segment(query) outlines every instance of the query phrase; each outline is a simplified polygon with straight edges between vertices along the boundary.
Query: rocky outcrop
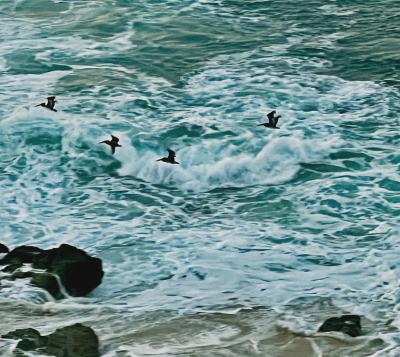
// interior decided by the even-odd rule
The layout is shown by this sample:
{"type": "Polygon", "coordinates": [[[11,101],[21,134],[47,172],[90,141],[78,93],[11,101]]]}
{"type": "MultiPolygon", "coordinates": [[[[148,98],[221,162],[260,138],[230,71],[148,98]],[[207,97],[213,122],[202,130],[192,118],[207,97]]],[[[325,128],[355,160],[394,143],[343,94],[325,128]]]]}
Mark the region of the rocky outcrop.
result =
{"type": "Polygon", "coordinates": [[[39,248],[31,246],[21,246],[14,249],[10,252],[2,259],[0,260],[0,264],[5,265],[3,264],[12,265],[21,265],[24,263],[32,263],[39,254],[43,252],[43,250],[39,248]]]}
{"type": "Polygon", "coordinates": [[[0,260],[0,265],[5,265],[2,271],[12,273],[10,279],[27,278],[31,278],[31,283],[36,286],[46,289],[52,296],[58,299],[63,297],[62,287],[58,284],[57,276],[68,294],[72,296],[84,296],[95,288],[101,283],[104,273],[102,269],[102,261],[98,258],[92,257],[82,250],[66,244],[62,244],[57,248],[46,250],[31,246],[23,246],[15,248],[0,260]],[[43,272],[33,271],[24,272],[17,270],[24,264],[31,264],[33,268],[43,270],[43,272]]]}
{"type": "Polygon", "coordinates": [[[333,317],[328,319],[319,327],[318,332],[328,332],[335,331],[344,333],[350,336],[355,337],[362,335],[361,322],[361,317],[357,315],[343,315],[340,317],[333,317]]]}
{"type": "Polygon", "coordinates": [[[42,347],[45,343],[46,339],[40,335],[40,334],[37,330],[30,328],[25,329],[19,329],[2,336],[1,337],[5,339],[11,339],[20,340],[16,347],[18,350],[25,351],[33,351],[42,347]]]}
{"type": "Polygon", "coordinates": [[[84,296],[95,288],[101,283],[104,273],[102,269],[102,263],[100,259],[91,257],[85,252],[72,246],[63,243],[60,247],[45,251],[37,257],[33,263],[33,268],[44,269],[51,273],[57,274],[60,278],[63,285],[68,293],[73,296],[84,296]]]}
{"type": "Polygon", "coordinates": [[[39,332],[33,329],[22,329],[14,331],[2,336],[2,338],[20,340],[16,347],[15,354],[20,356],[22,351],[37,352],[42,354],[46,354],[57,357],[99,357],[99,342],[96,334],[91,328],[78,323],[73,325],[61,328],[49,335],[45,336],[41,336],[39,332]]]}
{"type": "Polygon", "coordinates": [[[30,283],[35,286],[47,290],[55,299],[61,299],[66,297],[62,292],[62,288],[59,283],[57,278],[54,274],[43,272],[37,272],[29,271],[25,272],[17,270],[8,278],[11,280],[27,278],[31,278],[30,283]]]}
{"type": "Polygon", "coordinates": [[[8,247],[1,243],[0,244],[0,254],[6,253],[10,252],[9,251],[8,247]]]}

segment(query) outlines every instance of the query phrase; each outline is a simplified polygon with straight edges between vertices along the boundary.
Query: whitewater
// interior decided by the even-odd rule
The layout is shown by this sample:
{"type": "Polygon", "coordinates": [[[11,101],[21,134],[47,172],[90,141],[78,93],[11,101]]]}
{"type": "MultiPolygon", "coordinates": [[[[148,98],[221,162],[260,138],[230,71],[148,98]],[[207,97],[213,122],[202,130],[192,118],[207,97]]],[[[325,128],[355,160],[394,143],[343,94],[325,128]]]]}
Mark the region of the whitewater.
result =
{"type": "MultiPolygon", "coordinates": [[[[302,1],[168,0],[117,0],[95,1],[18,0],[0,2],[0,242],[9,246],[32,245],[47,249],[66,242],[102,259],[105,274],[102,284],[86,297],[57,300],[24,282],[0,283],[0,334],[19,328],[33,327],[44,334],[77,321],[92,327],[99,337],[102,357],[157,356],[263,356],[279,357],[344,356],[400,356],[399,282],[400,184],[399,126],[400,104],[400,4],[396,1],[302,1]],[[315,333],[324,319],[346,313],[362,315],[363,337],[315,333]],[[281,117],[278,131],[258,126],[274,108],[281,117]],[[112,134],[118,136],[122,145],[113,156],[101,142],[112,134]],[[58,113],[34,106],[50,95],[56,95],[58,113]],[[166,154],[167,147],[175,150],[180,165],[169,165],[155,161],[166,154]]],[[[0,355],[11,356],[12,342],[0,338],[0,355]]]]}

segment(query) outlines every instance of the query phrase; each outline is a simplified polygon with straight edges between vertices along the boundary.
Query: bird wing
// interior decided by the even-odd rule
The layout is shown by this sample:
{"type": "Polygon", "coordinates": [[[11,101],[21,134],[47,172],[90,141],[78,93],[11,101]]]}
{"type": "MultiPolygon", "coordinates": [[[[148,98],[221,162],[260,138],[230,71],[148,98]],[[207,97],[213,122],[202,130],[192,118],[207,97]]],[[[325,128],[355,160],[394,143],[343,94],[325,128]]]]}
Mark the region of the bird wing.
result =
{"type": "Polygon", "coordinates": [[[111,135],[112,141],[114,143],[118,143],[119,142],[119,138],[115,137],[116,136],[111,135]]]}
{"type": "Polygon", "coordinates": [[[111,146],[111,151],[113,155],[115,152],[115,146],[111,146]]]}
{"type": "Polygon", "coordinates": [[[55,104],[55,96],[50,96],[52,97],[48,97],[47,100],[47,106],[52,109],[54,108],[55,104]]]}
{"type": "Polygon", "coordinates": [[[174,151],[170,149],[167,149],[168,153],[169,153],[168,158],[172,159],[175,158],[176,155],[174,151]]]}
{"type": "Polygon", "coordinates": [[[270,125],[274,125],[275,117],[275,113],[276,113],[274,109],[273,111],[268,113],[267,116],[270,125]]]}
{"type": "Polygon", "coordinates": [[[274,119],[275,113],[275,111],[272,111],[268,113],[267,116],[270,121],[272,120],[270,119],[274,119]]]}
{"type": "Polygon", "coordinates": [[[274,126],[276,126],[280,117],[281,116],[278,116],[274,118],[274,126]]]}

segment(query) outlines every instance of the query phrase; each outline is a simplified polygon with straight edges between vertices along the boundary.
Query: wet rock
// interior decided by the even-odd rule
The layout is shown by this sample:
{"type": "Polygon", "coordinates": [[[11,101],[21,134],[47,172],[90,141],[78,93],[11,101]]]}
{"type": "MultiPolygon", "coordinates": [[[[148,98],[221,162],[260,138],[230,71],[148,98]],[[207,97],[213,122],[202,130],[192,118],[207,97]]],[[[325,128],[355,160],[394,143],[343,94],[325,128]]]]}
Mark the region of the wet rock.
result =
{"type": "Polygon", "coordinates": [[[96,334],[91,328],[78,323],[73,325],[58,329],[52,334],[45,336],[41,336],[39,332],[33,329],[24,329],[14,331],[2,336],[2,338],[9,339],[15,339],[20,340],[17,345],[15,353],[18,355],[18,351],[33,351],[57,357],[99,357],[99,342],[96,334]]]}
{"type": "Polygon", "coordinates": [[[13,272],[21,267],[22,267],[23,264],[21,263],[15,263],[7,265],[1,270],[4,272],[10,273],[13,272]]]}
{"type": "Polygon", "coordinates": [[[37,257],[33,263],[34,268],[44,269],[59,276],[63,285],[68,293],[73,296],[84,296],[95,288],[101,283],[104,273],[102,269],[102,261],[98,258],[90,257],[87,253],[82,250],[66,244],[62,244],[60,247],[45,251],[37,257]]]}
{"type": "Polygon", "coordinates": [[[1,337],[5,339],[11,339],[20,340],[17,345],[17,349],[25,351],[33,351],[38,349],[44,346],[46,338],[42,337],[37,330],[30,328],[25,329],[19,329],[2,336],[1,337]]]}
{"type": "Polygon", "coordinates": [[[29,246],[24,246],[16,248],[7,254],[4,258],[0,260],[0,264],[7,266],[1,270],[12,274],[10,279],[25,278],[31,278],[31,283],[36,286],[47,290],[51,295],[57,299],[63,298],[62,290],[55,275],[59,277],[62,284],[69,295],[76,296],[84,296],[98,286],[101,282],[104,274],[101,260],[90,256],[84,251],[67,244],[63,244],[57,248],[45,250],[29,246]],[[36,269],[42,269],[44,272],[22,272],[18,270],[24,263],[32,263],[32,267],[36,269]]]}
{"type": "Polygon", "coordinates": [[[318,332],[326,332],[335,331],[344,333],[353,337],[360,336],[362,334],[361,323],[361,317],[357,315],[343,315],[340,317],[333,317],[328,319],[319,327],[318,332]]]}
{"type": "Polygon", "coordinates": [[[65,297],[62,293],[61,289],[56,277],[52,274],[48,273],[34,273],[31,280],[31,284],[35,286],[46,290],[56,299],[61,299],[65,297]]]}
{"type": "Polygon", "coordinates": [[[45,349],[46,352],[57,357],[99,357],[99,342],[97,336],[91,328],[80,324],[74,324],[74,325],[58,329],[52,334],[47,336],[47,341],[45,349]]]}
{"type": "Polygon", "coordinates": [[[18,279],[31,278],[30,283],[35,286],[46,290],[56,299],[61,299],[65,297],[62,293],[60,285],[56,277],[52,274],[44,272],[24,271],[16,271],[10,276],[4,279],[14,280],[18,279]]]}
{"type": "Polygon", "coordinates": [[[6,253],[10,252],[9,251],[8,247],[1,243],[0,244],[0,254],[6,253]]]}
{"type": "Polygon", "coordinates": [[[38,255],[43,252],[43,250],[39,248],[31,246],[21,246],[14,249],[10,252],[4,257],[0,261],[0,265],[13,265],[11,264],[21,265],[24,263],[33,263],[33,262],[38,255]]]}

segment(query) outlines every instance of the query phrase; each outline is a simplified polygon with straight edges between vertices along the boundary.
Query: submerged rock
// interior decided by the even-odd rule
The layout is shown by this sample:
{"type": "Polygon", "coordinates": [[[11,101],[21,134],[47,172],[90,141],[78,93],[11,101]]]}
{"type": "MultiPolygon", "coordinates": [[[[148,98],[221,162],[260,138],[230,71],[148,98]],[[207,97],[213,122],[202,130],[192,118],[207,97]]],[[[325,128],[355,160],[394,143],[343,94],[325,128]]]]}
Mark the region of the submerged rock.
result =
{"type": "Polygon", "coordinates": [[[33,351],[43,346],[47,338],[42,337],[37,330],[30,328],[25,329],[19,329],[2,336],[1,337],[5,339],[13,339],[20,340],[17,345],[16,348],[20,350],[27,351],[33,351]]]}
{"type": "Polygon", "coordinates": [[[16,271],[8,278],[12,280],[26,278],[31,278],[31,284],[37,287],[47,290],[53,297],[57,299],[61,299],[65,297],[55,275],[45,272],[37,272],[29,271],[25,272],[21,271],[16,271]]]}
{"type": "Polygon", "coordinates": [[[344,333],[353,337],[360,336],[362,334],[361,323],[361,317],[357,315],[343,315],[340,317],[333,317],[328,319],[319,327],[318,332],[326,332],[335,331],[344,333]]]}
{"type": "Polygon", "coordinates": [[[4,258],[0,260],[0,265],[7,265],[2,271],[12,273],[10,279],[27,278],[31,278],[31,283],[36,286],[45,289],[54,297],[58,299],[63,298],[62,289],[57,280],[56,275],[59,277],[62,284],[68,294],[74,296],[84,296],[95,288],[101,283],[104,273],[102,269],[102,261],[98,258],[91,257],[84,251],[67,244],[63,244],[57,248],[46,250],[30,246],[23,246],[16,248],[7,254],[4,258]],[[24,272],[16,270],[26,263],[31,263],[33,268],[43,270],[43,272],[32,271],[24,272]]]}
{"type": "Polygon", "coordinates": [[[14,331],[2,336],[2,338],[9,339],[15,339],[20,340],[16,347],[16,354],[18,354],[18,350],[39,352],[57,357],[99,357],[99,343],[98,338],[94,331],[89,327],[88,327],[78,323],[73,325],[61,328],[46,336],[41,336],[39,332],[33,329],[23,329],[14,331]]]}
{"type": "Polygon", "coordinates": [[[0,254],[4,253],[8,253],[9,251],[8,247],[1,243],[0,244],[0,254]]]}

